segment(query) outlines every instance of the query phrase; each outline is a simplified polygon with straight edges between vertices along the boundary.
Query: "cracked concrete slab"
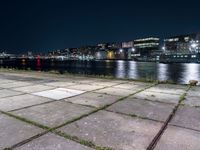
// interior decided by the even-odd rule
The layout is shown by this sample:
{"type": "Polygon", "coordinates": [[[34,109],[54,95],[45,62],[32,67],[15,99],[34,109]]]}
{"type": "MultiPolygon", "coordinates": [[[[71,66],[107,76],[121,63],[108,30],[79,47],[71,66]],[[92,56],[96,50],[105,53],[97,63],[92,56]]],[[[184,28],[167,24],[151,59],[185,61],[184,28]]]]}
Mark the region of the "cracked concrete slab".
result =
{"type": "Polygon", "coordinates": [[[155,84],[152,82],[144,82],[140,81],[142,82],[138,81],[129,81],[129,84],[139,85],[144,86],[150,86],[155,84]]]}
{"type": "Polygon", "coordinates": [[[126,84],[122,84],[118,85],[112,87],[115,88],[120,88],[130,90],[138,90],[143,89],[149,86],[147,85],[140,85],[136,84],[124,83],[126,84]]]}
{"type": "Polygon", "coordinates": [[[189,91],[187,94],[188,96],[199,97],[200,97],[200,91],[189,91]]]}
{"type": "Polygon", "coordinates": [[[94,110],[94,109],[89,107],[72,104],[65,102],[60,101],[56,101],[51,103],[35,106],[25,109],[12,112],[14,114],[28,119],[50,127],[55,127],[60,125],[68,121],[80,116],[88,113],[94,110]]]}
{"type": "Polygon", "coordinates": [[[122,89],[118,88],[110,87],[109,88],[105,88],[100,90],[95,91],[96,93],[100,93],[112,95],[121,96],[127,96],[134,93],[138,91],[138,89],[132,90],[122,89]]]}
{"type": "Polygon", "coordinates": [[[57,81],[55,82],[46,83],[44,84],[48,86],[59,87],[66,87],[74,85],[78,84],[76,82],[75,84],[72,80],[72,82],[70,81],[71,82],[67,81],[57,81]]]}
{"type": "Polygon", "coordinates": [[[81,95],[66,99],[65,101],[72,102],[70,103],[75,103],[85,105],[97,107],[101,107],[112,103],[118,100],[119,98],[120,100],[120,96],[109,95],[97,93],[92,93],[92,92],[90,93],[86,93],[81,95]]]}
{"type": "Polygon", "coordinates": [[[14,81],[12,80],[10,80],[2,78],[0,80],[0,84],[4,84],[9,83],[14,81]]]}
{"type": "Polygon", "coordinates": [[[11,90],[5,89],[1,89],[0,92],[0,98],[8,97],[18,95],[24,94],[23,93],[11,90]]]}
{"type": "Polygon", "coordinates": [[[44,131],[41,129],[26,123],[18,120],[14,118],[6,116],[7,115],[0,114],[0,148],[1,150],[12,146],[24,140],[31,138],[31,137],[36,135],[44,131]]]}
{"type": "Polygon", "coordinates": [[[198,150],[200,147],[200,141],[199,143],[200,136],[200,132],[194,131],[195,130],[190,130],[173,126],[168,126],[161,138],[158,142],[156,148],[155,146],[155,150],[198,150]]]}
{"type": "Polygon", "coordinates": [[[153,92],[164,93],[171,94],[175,94],[180,95],[185,93],[187,91],[184,89],[176,89],[170,88],[166,86],[167,87],[158,87],[160,86],[156,87],[157,86],[153,87],[152,87],[146,90],[146,91],[153,92]]]}
{"type": "Polygon", "coordinates": [[[57,135],[50,133],[47,134],[42,136],[30,142],[15,149],[16,150],[92,150],[92,148],[87,147],[73,141],[71,141],[57,135]]]}
{"type": "Polygon", "coordinates": [[[188,89],[188,85],[184,85],[174,84],[159,84],[155,87],[161,88],[162,90],[162,88],[173,89],[182,89],[187,90],[188,89]]]}
{"type": "Polygon", "coordinates": [[[1,84],[0,83],[0,87],[5,88],[13,88],[18,87],[27,86],[32,84],[34,83],[24,82],[18,81],[14,81],[12,82],[1,84]]]}
{"type": "Polygon", "coordinates": [[[177,104],[179,102],[180,96],[180,95],[169,94],[165,93],[152,92],[148,91],[143,91],[141,92],[136,94],[131,97],[134,97],[140,99],[150,100],[153,101],[158,101],[166,103],[173,103],[177,104]]]}
{"type": "Polygon", "coordinates": [[[88,84],[93,83],[99,80],[95,78],[90,78],[84,77],[82,78],[76,78],[75,83],[84,84],[88,84]]]}
{"type": "Polygon", "coordinates": [[[37,85],[26,86],[26,87],[13,88],[13,90],[27,93],[30,93],[43,91],[53,89],[54,87],[42,85],[37,84],[37,85]]]}
{"type": "Polygon", "coordinates": [[[53,100],[45,98],[32,95],[28,94],[23,94],[25,95],[20,95],[11,97],[3,98],[0,99],[0,110],[5,111],[9,111],[22,108],[34,105],[43,103],[48,102],[53,100]]]}
{"type": "Polygon", "coordinates": [[[154,121],[140,119],[127,116],[121,115],[115,113],[103,111],[100,111],[96,113],[75,122],[71,124],[65,126],[57,130],[59,130],[70,135],[75,136],[76,136],[83,139],[89,140],[93,142],[97,145],[109,147],[119,150],[123,149],[124,150],[134,150],[132,149],[142,150],[146,149],[154,137],[160,129],[162,124],[154,121]]]}
{"type": "Polygon", "coordinates": [[[95,85],[106,86],[113,86],[119,84],[119,83],[112,82],[108,81],[100,80],[102,81],[96,81],[89,84],[95,85]]]}
{"type": "Polygon", "coordinates": [[[188,105],[192,107],[200,107],[200,97],[186,96],[184,102],[183,100],[183,104],[188,105]]]}
{"type": "Polygon", "coordinates": [[[70,97],[78,95],[85,93],[85,91],[71,89],[61,88],[56,88],[56,89],[39,92],[33,93],[31,94],[35,95],[40,96],[53,99],[55,100],[59,100],[70,97]]]}
{"type": "Polygon", "coordinates": [[[196,108],[187,106],[180,106],[177,111],[175,115],[170,123],[170,124],[175,125],[182,127],[188,128],[200,131],[200,108],[196,108]]]}
{"type": "Polygon", "coordinates": [[[70,89],[73,89],[87,91],[91,91],[103,88],[106,86],[97,85],[87,84],[81,84],[77,85],[69,86],[70,89]]]}
{"type": "Polygon", "coordinates": [[[146,118],[153,119],[153,120],[166,121],[168,117],[172,111],[175,106],[176,105],[170,104],[166,104],[162,103],[154,102],[138,99],[132,98],[128,98],[128,99],[118,102],[111,106],[107,108],[107,110],[115,112],[117,112],[129,115],[135,115],[146,118]]]}

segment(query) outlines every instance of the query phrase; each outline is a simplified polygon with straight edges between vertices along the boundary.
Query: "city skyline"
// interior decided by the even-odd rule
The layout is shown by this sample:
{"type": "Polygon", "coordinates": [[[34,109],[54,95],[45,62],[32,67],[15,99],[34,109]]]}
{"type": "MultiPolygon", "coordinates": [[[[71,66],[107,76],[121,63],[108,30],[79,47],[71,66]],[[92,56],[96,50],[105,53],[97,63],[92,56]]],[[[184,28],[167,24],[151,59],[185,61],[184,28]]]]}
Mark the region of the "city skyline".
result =
{"type": "Polygon", "coordinates": [[[84,2],[77,0],[73,2],[67,2],[62,0],[58,1],[49,0],[40,2],[36,1],[32,2],[21,0],[16,2],[7,1],[2,3],[0,13],[1,22],[0,29],[1,34],[0,41],[0,50],[4,49],[11,53],[18,53],[30,50],[34,51],[34,50],[46,52],[55,49],[78,47],[88,45],[95,45],[99,43],[110,42],[119,42],[128,41],[132,39],[143,38],[151,36],[158,37],[162,39],[170,36],[198,32],[200,31],[199,27],[200,23],[198,19],[199,14],[198,7],[199,2],[192,1],[190,4],[179,1],[166,1],[166,3],[155,1],[154,3],[142,1],[135,2],[128,0],[118,2],[111,0],[107,2],[105,1],[84,1],[84,2]]]}

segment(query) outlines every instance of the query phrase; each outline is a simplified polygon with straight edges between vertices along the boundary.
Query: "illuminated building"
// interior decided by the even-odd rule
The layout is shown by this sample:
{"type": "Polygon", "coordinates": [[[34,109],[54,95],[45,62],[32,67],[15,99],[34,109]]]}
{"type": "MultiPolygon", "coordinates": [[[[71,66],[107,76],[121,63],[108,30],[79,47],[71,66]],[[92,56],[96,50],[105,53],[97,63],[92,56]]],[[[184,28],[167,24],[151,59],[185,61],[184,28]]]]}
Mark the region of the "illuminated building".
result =
{"type": "Polygon", "coordinates": [[[107,59],[115,59],[115,56],[113,51],[108,51],[107,54],[107,59]]]}
{"type": "Polygon", "coordinates": [[[100,50],[101,51],[97,51],[95,54],[95,59],[99,60],[103,60],[107,58],[107,54],[106,51],[100,50]]]}
{"type": "Polygon", "coordinates": [[[155,51],[159,50],[160,43],[160,39],[158,38],[153,37],[149,37],[149,38],[138,39],[134,40],[134,47],[137,53],[138,53],[142,56],[150,56],[152,52],[153,53],[155,51]]]}
{"type": "Polygon", "coordinates": [[[200,34],[189,34],[185,35],[175,36],[164,39],[164,49],[166,52],[175,53],[183,53],[187,54],[192,52],[196,52],[199,51],[199,44],[198,44],[200,40],[200,34]]]}
{"type": "Polygon", "coordinates": [[[128,41],[130,42],[122,42],[122,48],[133,48],[134,46],[134,42],[132,41],[128,41]]]}

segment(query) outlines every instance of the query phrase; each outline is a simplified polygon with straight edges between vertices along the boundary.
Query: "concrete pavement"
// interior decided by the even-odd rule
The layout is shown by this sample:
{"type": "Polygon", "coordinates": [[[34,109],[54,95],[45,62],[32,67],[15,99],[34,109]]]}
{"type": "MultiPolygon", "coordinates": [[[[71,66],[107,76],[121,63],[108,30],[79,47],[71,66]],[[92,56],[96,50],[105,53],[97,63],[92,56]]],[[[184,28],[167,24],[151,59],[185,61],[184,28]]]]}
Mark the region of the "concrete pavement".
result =
{"type": "Polygon", "coordinates": [[[113,149],[120,150],[143,150],[147,149],[166,150],[199,150],[200,144],[200,87],[189,87],[185,85],[161,84],[140,82],[136,81],[87,77],[67,75],[61,75],[33,72],[6,72],[0,71],[0,149],[33,150],[90,150],[94,149],[101,150],[109,150],[113,149]]]}

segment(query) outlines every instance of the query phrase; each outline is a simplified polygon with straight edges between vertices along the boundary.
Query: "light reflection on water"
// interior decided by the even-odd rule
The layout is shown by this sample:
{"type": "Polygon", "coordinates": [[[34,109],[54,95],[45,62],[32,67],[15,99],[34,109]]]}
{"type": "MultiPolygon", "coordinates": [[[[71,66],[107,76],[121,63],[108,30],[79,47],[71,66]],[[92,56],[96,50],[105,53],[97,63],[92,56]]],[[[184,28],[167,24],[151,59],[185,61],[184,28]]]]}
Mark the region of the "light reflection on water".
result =
{"type": "Polygon", "coordinates": [[[158,71],[158,80],[168,80],[168,65],[166,64],[159,64],[157,65],[158,71]]]}
{"type": "Polygon", "coordinates": [[[129,66],[128,71],[129,69],[127,76],[127,78],[137,79],[138,78],[138,74],[137,63],[133,61],[129,61],[129,66]]]}
{"type": "Polygon", "coordinates": [[[160,80],[171,80],[175,82],[184,84],[191,80],[196,80],[200,81],[200,64],[185,63],[169,64],[165,64],[149,62],[121,61],[123,60],[114,61],[108,60],[110,61],[68,61],[58,62],[49,60],[49,61],[29,61],[24,61],[18,60],[20,61],[8,62],[2,62],[1,60],[0,66],[7,67],[17,68],[21,69],[25,69],[29,68],[33,70],[42,70],[46,71],[53,70],[57,70],[63,72],[78,73],[83,74],[102,75],[106,75],[113,76],[117,78],[143,79],[160,80]]]}
{"type": "Polygon", "coordinates": [[[195,64],[191,63],[192,64],[183,64],[184,70],[185,71],[181,74],[181,78],[179,79],[180,81],[178,82],[183,83],[185,82],[183,81],[188,81],[192,79],[199,80],[200,78],[200,66],[199,64],[195,64]]]}
{"type": "Polygon", "coordinates": [[[117,78],[126,78],[126,70],[128,70],[127,66],[129,65],[125,64],[128,62],[123,61],[119,60],[121,61],[117,61],[116,68],[116,73],[115,74],[117,78]]]}

